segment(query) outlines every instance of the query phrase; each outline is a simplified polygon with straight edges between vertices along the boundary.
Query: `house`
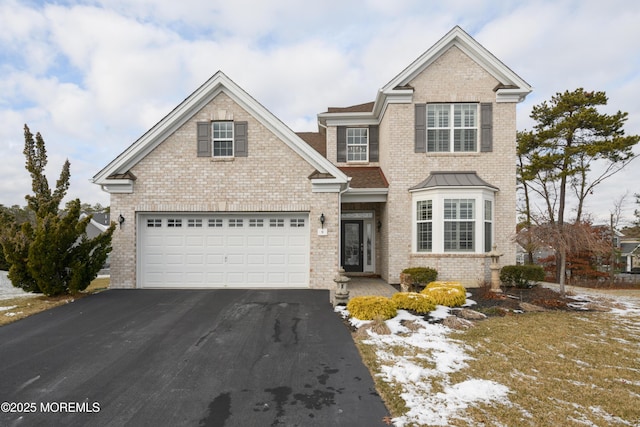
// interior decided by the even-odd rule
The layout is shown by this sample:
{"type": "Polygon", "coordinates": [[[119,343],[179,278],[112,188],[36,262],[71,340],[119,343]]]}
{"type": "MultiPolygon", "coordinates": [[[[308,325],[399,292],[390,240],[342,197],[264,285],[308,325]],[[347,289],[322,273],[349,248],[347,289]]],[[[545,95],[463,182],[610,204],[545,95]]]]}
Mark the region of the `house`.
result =
{"type": "Polygon", "coordinates": [[[342,266],[349,273],[378,275],[390,283],[398,283],[401,270],[414,265],[437,268],[440,279],[457,280],[472,286],[489,279],[489,252],[494,244],[502,254],[501,264],[515,264],[516,158],[516,105],[530,93],[532,87],[457,26],[378,91],[373,102],[342,108],[330,108],[318,115],[318,132],[295,133],[221,71],[217,73],[93,177],[95,183],[111,194],[111,212],[122,219],[112,241],[111,285],[118,288],[195,287],[261,287],[332,288],[337,270],[342,266]]]}
{"type": "MultiPolygon", "coordinates": [[[[105,232],[109,228],[110,222],[110,217],[109,213],[91,213],[92,217],[86,228],[86,233],[88,238],[93,238],[105,232]]],[[[88,215],[84,213],[80,215],[82,219],[88,215]]]]}
{"type": "Polygon", "coordinates": [[[620,251],[620,257],[622,262],[624,263],[623,272],[635,272],[639,270],[640,264],[640,238],[629,236],[625,236],[621,234],[618,241],[620,243],[617,247],[620,251]]]}

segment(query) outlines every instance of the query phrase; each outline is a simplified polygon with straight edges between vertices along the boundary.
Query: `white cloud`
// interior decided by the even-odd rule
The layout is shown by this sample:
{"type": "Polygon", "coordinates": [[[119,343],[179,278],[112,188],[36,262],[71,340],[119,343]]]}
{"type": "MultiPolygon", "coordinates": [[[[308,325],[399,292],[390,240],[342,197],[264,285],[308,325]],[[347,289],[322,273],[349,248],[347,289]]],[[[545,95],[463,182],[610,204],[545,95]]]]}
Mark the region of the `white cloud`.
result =
{"type": "MultiPolygon", "coordinates": [[[[458,23],[536,89],[518,108],[518,129],[533,127],[528,115],[532,106],[550,98],[554,93],[579,87],[608,92],[611,110],[629,111],[628,133],[640,135],[640,108],[635,97],[640,89],[640,26],[640,4],[617,0],[606,4],[593,0],[579,2],[542,0],[526,2],[500,1],[470,2],[462,0],[440,3],[413,0],[352,2],[340,0],[320,2],[277,0],[271,2],[191,0],[171,1],[143,0],[92,0],[20,3],[15,0],[0,0],[0,71],[4,77],[0,81],[0,154],[12,164],[0,171],[0,204],[24,204],[23,197],[30,189],[22,155],[22,124],[43,132],[51,158],[52,175],[56,175],[65,157],[71,160],[73,182],[69,193],[82,195],[82,201],[108,203],[108,197],[87,180],[218,70],[220,69],[294,130],[316,130],[316,114],[331,106],[345,106],[374,100],[377,90],[458,23]]],[[[589,202],[593,210],[606,213],[618,190],[640,181],[637,164],[635,168],[618,175],[601,197],[589,202]]]]}

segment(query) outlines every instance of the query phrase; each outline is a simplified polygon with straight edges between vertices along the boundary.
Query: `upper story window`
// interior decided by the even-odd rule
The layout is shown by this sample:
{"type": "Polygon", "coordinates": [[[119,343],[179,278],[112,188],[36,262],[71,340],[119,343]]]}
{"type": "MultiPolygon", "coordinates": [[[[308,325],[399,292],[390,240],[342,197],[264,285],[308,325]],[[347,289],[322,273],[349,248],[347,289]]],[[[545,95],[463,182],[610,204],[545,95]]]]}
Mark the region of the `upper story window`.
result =
{"type": "Polygon", "coordinates": [[[347,159],[348,162],[368,162],[368,128],[346,128],[346,137],[347,159]]]}
{"type": "Polygon", "coordinates": [[[464,103],[466,104],[427,104],[427,115],[426,126],[427,134],[427,152],[478,152],[478,104],[464,103]]]}
{"type": "Polygon", "coordinates": [[[234,142],[233,122],[231,121],[212,122],[213,140],[213,157],[233,157],[234,151],[234,147],[233,140],[234,142]]]}
{"type": "Polygon", "coordinates": [[[248,157],[248,123],[245,121],[209,121],[209,122],[197,122],[197,156],[229,159],[236,157],[248,157]]]}
{"type": "Polygon", "coordinates": [[[353,127],[337,126],[337,162],[359,162],[366,163],[379,161],[379,129],[378,125],[372,125],[368,126],[353,127]]]}

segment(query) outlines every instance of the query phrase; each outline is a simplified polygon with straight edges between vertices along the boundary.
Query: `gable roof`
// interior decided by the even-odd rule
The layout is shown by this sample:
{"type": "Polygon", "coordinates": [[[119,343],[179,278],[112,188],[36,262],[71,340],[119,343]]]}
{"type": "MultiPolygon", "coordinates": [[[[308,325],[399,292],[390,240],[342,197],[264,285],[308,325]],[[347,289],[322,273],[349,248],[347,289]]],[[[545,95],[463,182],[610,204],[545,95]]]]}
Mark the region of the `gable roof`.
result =
{"type": "Polygon", "coordinates": [[[224,93],[237,103],[301,157],[318,171],[322,173],[324,177],[318,184],[343,185],[347,184],[348,180],[346,175],[319,153],[306,143],[287,126],[228,77],[222,71],[218,71],[180,104],[93,177],[92,181],[101,186],[106,192],[132,192],[134,177],[128,175],[133,167],[174,132],[220,93],[224,93]]]}
{"type": "Polygon", "coordinates": [[[497,95],[497,102],[521,102],[532,90],[531,86],[474,39],[459,26],[456,26],[381,89],[381,93],[391,93],[398,90],[403,90],[412,80],[452,47],[456,46],[498,80],[499,84],[496,89],[497,95]]]}
{"type": "Polygon", "coordinates": [[[340,108],[332,107],[327,112],[318,114],[318,119],[328,125],[377,124],[382,116],[387,105],[393,103],[411,103],[413,98],[413,88],[409,85],[411,81],[451,48],[455,46],[486,70],[500,83],[495,87],[496,97],[496,102],[521,102],[532,90],[531,86],[474,39],[459,26],[456,26],[401,72],[379,90],[373,105],[367,103],[349,107],[340,108]]]}

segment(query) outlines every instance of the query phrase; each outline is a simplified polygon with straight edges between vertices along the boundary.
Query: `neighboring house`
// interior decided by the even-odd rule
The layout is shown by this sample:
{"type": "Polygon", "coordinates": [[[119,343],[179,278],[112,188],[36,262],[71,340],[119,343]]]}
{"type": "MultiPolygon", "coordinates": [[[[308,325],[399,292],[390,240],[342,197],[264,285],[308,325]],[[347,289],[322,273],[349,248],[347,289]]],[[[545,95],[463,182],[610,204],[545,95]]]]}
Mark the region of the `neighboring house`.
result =
{"type": "Polygon", "coordinates": [[[640,268],[640,238],[630,237],[622,235],[619,238],[619,247],[621,259],[625,263],[625,267],[622,271],[631,272],[633,268],[637,269],[640,268]]]}
{"type": "Polygon", "coordinates": [[[516,105],[532,91],[529,85],[457,26],[377,92],[374,102],[343,108],[332,108],[318,115],[319,132],[295,133],[220,71],[96,175],[93,181],[111,194],[111,212],[125,220],[113,236],[111,287],[296,287],[331,288],[339,266],[352,274],[376,274],[391,283],[398,283],[400,271],[411,266],[429,266],[437,269],[442,280],[458,280],[469,286],[489,279],[489,252],[496,243],[503,265],[515,263],[516,177],[516,105]]]}
{"type": "MultiPolygon", "coordinates": [[[[107,230],[110,224],[110,215],[107,213],[93,213],[92,218],[88,225],[87,224],[86,233],[88,238],[92,238],[96,237],[101,234],[107,230]]],[[[81,218],[84,218],[88,214],[81,214],[81,218]]]]}
{"type": "MultiPolygon", "coordinates": [[[[87,226],[85,230],[88,238],[90,239],[94,238],[103,233],[106,232],[109,227],[110,223],[110,213],[93,213],[91,220],[87,226]]],[[[103,266],[103,268],[99,274],[109,274],[110,260],[111,254],[109,254],[103,266]]],[[[87,213],[82,213],[81,218],[87,217],[87,213]]]]}

